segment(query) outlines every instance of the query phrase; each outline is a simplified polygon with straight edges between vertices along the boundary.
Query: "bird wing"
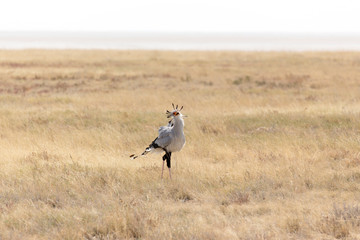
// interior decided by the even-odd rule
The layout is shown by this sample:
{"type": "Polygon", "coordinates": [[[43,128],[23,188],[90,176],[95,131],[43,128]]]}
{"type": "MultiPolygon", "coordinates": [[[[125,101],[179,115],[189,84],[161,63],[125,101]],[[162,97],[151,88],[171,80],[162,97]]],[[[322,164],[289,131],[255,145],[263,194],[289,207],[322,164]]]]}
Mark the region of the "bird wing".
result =
{"type": "Polygon", "coordinates": [[[168,146],[171,143],[172,137],[171,133],[172,127],[168,125],[169,126],[163,126],[159,128],[159,135],[158,137],[155,141],[156,144],[162,148],[164,148],[168,146]]]}

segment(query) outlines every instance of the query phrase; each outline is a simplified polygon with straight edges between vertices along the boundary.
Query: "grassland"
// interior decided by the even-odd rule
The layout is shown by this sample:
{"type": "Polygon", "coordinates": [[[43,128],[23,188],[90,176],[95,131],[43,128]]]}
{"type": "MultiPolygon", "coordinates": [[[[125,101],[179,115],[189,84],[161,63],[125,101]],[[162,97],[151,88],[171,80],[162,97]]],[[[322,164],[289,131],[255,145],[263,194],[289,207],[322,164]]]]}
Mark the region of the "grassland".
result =
{"type": "Polygon", "coordinates": [[[360,239],[360,53],[341,52],[333,53],[219,52],[101,51],[1,50],[0,58],[0,239],[340,239],[360,239]],[[132,161],[127,157],[133,153],[140,153],[156,136],[158,127],[166,123],[165,110],[170,108],[172,103],[184,105],[183,113],[189,116],[186,120],[185,131],[187,143],[182,152],[173,154],[173,181],[166,176],[161,182],[161,155],[152,155],[132,161]]]}

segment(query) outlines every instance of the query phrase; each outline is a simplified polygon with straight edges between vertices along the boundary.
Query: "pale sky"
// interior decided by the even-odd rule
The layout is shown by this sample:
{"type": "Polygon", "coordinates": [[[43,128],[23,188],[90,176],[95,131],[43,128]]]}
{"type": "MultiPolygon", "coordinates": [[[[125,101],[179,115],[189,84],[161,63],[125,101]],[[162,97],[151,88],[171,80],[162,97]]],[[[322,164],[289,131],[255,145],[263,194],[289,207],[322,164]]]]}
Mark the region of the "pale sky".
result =
{"type": "Polygon", "coordinates": [[[299,0],[295,1],[287,0],[187,0],[176,1],[168,0],[131,0],[127,1],[117,0],[38,0],[6,0],[0,2],[0,31],[115,31],[182,32],[251,32],[318,33],[339,33],[360,34],[360,0],[299,0]]]}

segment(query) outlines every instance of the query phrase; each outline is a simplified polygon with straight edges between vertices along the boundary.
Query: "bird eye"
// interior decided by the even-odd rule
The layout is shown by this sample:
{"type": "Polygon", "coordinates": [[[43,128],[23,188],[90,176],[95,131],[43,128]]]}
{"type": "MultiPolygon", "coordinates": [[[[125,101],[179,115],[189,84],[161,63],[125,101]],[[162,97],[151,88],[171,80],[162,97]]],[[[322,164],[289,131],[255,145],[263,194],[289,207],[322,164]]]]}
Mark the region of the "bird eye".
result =
{"type": "Polygon", "coordinates": [[[179,113],[178,112],[174,112],[174,114],[176,117],[179,113]]]}

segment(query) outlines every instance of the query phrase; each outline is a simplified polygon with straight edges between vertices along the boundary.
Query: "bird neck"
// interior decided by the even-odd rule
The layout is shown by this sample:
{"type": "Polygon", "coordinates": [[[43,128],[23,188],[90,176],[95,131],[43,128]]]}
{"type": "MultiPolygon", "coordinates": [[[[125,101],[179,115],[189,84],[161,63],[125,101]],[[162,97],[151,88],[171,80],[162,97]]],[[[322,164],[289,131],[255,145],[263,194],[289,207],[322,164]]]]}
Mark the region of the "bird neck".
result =
{"type": "Polygon", "coordinates": [[[179,117],[175,117],[174,120],[174,125],[173,129],[175,129],[177,131],[182,131],[184,127],[184,121],[183,119],[179,117]]]}

